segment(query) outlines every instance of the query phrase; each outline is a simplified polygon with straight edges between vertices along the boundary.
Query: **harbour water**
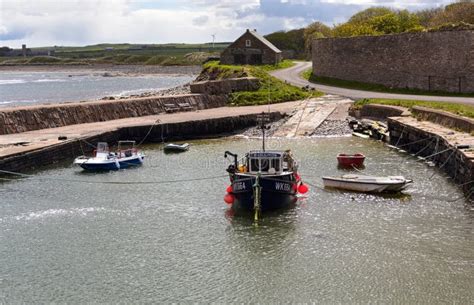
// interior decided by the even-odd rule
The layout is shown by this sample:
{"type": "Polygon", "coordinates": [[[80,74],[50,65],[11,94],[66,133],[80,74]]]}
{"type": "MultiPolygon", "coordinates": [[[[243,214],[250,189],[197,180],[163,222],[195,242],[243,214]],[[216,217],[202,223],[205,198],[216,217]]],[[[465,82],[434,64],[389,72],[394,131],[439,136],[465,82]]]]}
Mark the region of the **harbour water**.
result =
{"type": "Polygon", "coordinates": [[[57,71],[53,72],[47,71],[2,71],[0,78],[0,107],[37,104],[38,103],[92,100],[101,98],[105,96],[124,96],[171,88],[190,82],[196,76],[181,74],[161,74],[123,75],[108,77],[104,77],[104,72],[89,70],[57,71]]]}
{"type": "Polygon", "coordinates": [[[228,163],[223,158],[225,149],[241,154],[260,145],[259,140],[229,139],[194,141],[189,151],[182,154],[163,154],[161,144],[143,146],[147,158],[144,167],[107,173],[85,173],[67,163],[33,173],[35,178],[0,183],[0,302],[42,303],[131,302],[169,303],[173,302],[230,303],[398,303],[427,304],[444,303],[467,304],[473,301],[474,259],[473,210],[467,207],[459,189],[437,169],[420,162],[415,158],[384,147],[382,143],[356,138],[291,140],[269,139],[267,148],[290,149],[299,160],[302,179],[314,185],[306,198],[301,198],[293,209],[264,215],[256,227],[250,217],[234,215],[222,200],[229,180],[224,171],[228,163]],[[370,174],[407,176],[416,180],[405,196],[381,196],[320,189],[322,176],[345,173],[337,168],[335,156],[338,152],[362,152],[367,156],[365,172],[370,174]]]}

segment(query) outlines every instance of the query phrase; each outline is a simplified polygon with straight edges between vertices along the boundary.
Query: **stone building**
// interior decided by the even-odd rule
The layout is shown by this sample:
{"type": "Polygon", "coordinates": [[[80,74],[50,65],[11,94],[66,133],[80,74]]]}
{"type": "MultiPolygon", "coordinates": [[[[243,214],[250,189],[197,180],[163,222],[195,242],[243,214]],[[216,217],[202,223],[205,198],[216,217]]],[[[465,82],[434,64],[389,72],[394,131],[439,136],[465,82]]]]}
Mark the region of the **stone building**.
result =
{"type": "Polygon", "coordinates": [[[247,29],[245,33],[223,51],[220,58],[221,64],[249,64],[253,65],[264,64],[278,64],[282,59],[282,52],[270,42],[254,30],[252,31],[247,29]]]}

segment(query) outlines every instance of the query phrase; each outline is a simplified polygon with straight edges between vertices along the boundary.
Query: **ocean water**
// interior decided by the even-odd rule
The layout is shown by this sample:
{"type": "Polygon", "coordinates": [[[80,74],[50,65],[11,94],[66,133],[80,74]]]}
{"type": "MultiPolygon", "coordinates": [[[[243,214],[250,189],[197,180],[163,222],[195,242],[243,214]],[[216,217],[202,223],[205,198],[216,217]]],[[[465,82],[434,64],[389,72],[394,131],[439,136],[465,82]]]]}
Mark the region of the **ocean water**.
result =
{"type": "Polygon", "coordinates": [[[229,162],[223,158],[224,151],[229,150],[240,155],[261,145],[258,140],[224,139],[192,141],[190,150],[182,154],[164,154],[160,144],[142,146],[147,157],[143,167],[106,173],[85,173],[68,162],[32,173],[36,178],[0,182],[0,303],[70,303],[74,304],[95,303],[216,303],[220,304],[239,303],[286,304],[307,303],[330,304],[471,304],[474,297],[474,211],[467,206],[459,189],[437,169],[418,162],[416,158],[386,148],[382,143],[356,138],[335,138],[331,139],[268,139],[268,149],[291,149],[299,161],[302,180],[312,185],[306,199],[302,197],[294,208],[264,215],[256,227],[250,215],[235,215],[222,200],[229,180],[225,170],[229,162]],[[383,196],[321,189],[321,176],[348,173],[337,168],[336,154],[341,151],[362,152],[367,156],[365,174],[404,175],[415,180],[404,196],[383,196]],[[187,182],[163,183],[158,182],[182,179],[187,182]],[[122,184],[100,184],[116,181],[122,184]]]}
{"type": "Polygon", "coordinates": [[[75,101],[92,100],[101,98],[105,96],[123,96],[158,90],[166,89],[178,86],[191,81],[196,76],[190,75],[156,74],[150,74],[133,76],[129,75],[108,77],[103,76],[104,72],[88,70],[68,72],[63,71],[57,72],[35,72],[1,71],[0,76],[0,107],[37,104],[40,103],[55,103],[75,101]]]}

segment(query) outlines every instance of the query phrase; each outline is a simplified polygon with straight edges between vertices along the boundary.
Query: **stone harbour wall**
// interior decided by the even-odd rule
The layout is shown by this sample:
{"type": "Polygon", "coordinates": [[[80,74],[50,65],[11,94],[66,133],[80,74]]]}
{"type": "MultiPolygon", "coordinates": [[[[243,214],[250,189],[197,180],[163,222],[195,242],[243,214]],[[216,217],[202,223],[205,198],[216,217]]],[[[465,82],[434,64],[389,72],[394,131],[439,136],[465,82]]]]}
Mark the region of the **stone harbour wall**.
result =
{"type": "Polygon", "coordinates": [[[430,156],[439,152],[443,152],[432,157],[430,160],[440,167],[452,178],[455,183],[459,184],[463,191],[472,202],[474,197],[474,167],[474,160],[470,158],[468,154],[461,149],[457,149],[441,136],[400,122],[395,118],[388,118],[388,129],[390,133],[390,144],[401,147],[408,152],[417,154],[422,157],[430,156]]]}
{"type": "Polygon", "coordinates": [[[362,117],[382,120],[386,120],[387,117],[396,116],[407,116],[411,115],[407,108],[397,106],[377,104],[367,104],[358,109],[351,107],[349,110],[349,114],[354,117],[358,118],[362,118],[362,117]]]}
{"type": "Polygon", "coordinates": [[[252,77],[244,77],[242,78],[234,78],[219,80],[215,80],[196,82],[190,84],[191,92],[194,93],[214,95],[227,94],[234,92],[243,91],[254,91],[260,89],[260,83],[258,78],[252,77]]]}
{"type": "Polygon", "coordinates": [[[465,132],[470,133],[474,132],[474,120],[469,118],[460,116],[450,113],[444,111],[427,108],[426,107],[414,106],[411,111],[418,118],[422,120],[430,121],[437,124],[453,129],[460,130],[465,132]]]}
{"type": "MultiPolygon", "coordinates": [[[[20,172],[29,171],[60,162],[71,162],[77,157],[85,153],[90,153],[94,148],[85,143],[108,142],[110,146],[115,145],[118,141],[123,139],[134,140],[138,143],[142,141],[149,131],[151,131],[146,138],[146,143],[159,143],[165,141],[181,140],[218,137],[224,135],[234,134],[241,131],[246,128],[252,127],[257,125],[257,114],[249,114],[247,115],[231,116],[227,117],[156,125],[152,128],[149,126],[142,126],[124,127],[111,132],[107,132],[82,139],[71,139],[58,144],[35,150],[6,156],[0,159],[0,169],[15,172],[20,172]]],[[[275,121],[280,120],[284,115],[279,112],[272,112],[270,115],[270,121],[275,121]]]]}
{"type": "Polygon", "coordinates": [[[187,103],[197,110],[226,106],[227,100],[224,96],[216,96],[196,94],[161,97],[150,97],[124,100],[104,101],[100,101],[77,103],[69,103],[49,105],[17,107],[0,109],[0,134],[9,134],[78,124],[97,122],[134,117],[153,115],[165,112],[165,104],[174,104],[177,106],[181,103],[187,103]]]}
{"type": "Polygon", "coordinates": [[[313,74],[319,76],[368,83],[380,84],[388,87],[464,93],[474,93],[474,30],[460,30],[458,31],[447,31],[412,33],[404,33],[395,35],[369,36],[342,38],[325,38],[313,40],[312,47],[313,74]]]}

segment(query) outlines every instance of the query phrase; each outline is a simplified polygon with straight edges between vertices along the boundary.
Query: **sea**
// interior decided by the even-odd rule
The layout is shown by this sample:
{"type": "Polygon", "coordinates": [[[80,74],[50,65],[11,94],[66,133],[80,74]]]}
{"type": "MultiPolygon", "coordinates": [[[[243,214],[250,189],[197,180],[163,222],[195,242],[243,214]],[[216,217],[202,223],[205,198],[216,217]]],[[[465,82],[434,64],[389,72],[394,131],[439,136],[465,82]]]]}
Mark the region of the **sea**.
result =
{"type": "Polygon", "coordinates": [[[181,154],[164,154],[162,144],[146,144],[140,148],[147,156],[142,167],[103,173],[87,173],[72,165],[72,159],[31,173],[31,177],[0,181],[0,303],[11,304],[142,304],[393,304],[472,304],[474,297],[474,211],[469,206],[459,188],[438,169],[421,162],[415,157],[385,147],[383,143],[352,137],[338,138],[268,139],[268,149],[291,149],[299,164],[300,177],[311,188],[292,208],[265,214],[255,223],[252,214],[235,214],[223,199],[230,181],[225,169],[232,160],[223,159],[226,149],[242,156],[249,150],[260,147],[261,140],[228,138],[192,141],[189,151],[181,154]],[[322,177],[352,172],[337,167],[336,154],[342,151],[362,151],[366,156],[364,173],[376,175],[403,175],[414,180],[404,195],[383,195],[348,192],[322,188],[322,177]]]}
{"type": "Polygon", "coordinates": [[[88,70],[72,71],[0,71],[0,107],[28,105],[51,103],[72,102],[94,100],[99,99],[105,96],[112,96],[117,97],[141,94],[145,92],[167,89],[182,85],[191,81],[195,78],[195,75],[185,74],[133,74],[109,73],[101,71],[88,70]]]}

